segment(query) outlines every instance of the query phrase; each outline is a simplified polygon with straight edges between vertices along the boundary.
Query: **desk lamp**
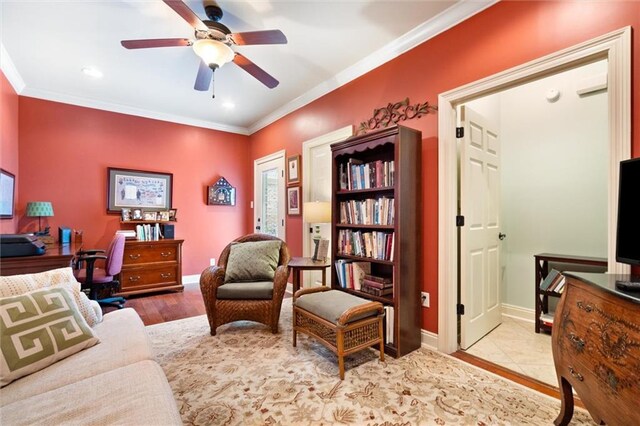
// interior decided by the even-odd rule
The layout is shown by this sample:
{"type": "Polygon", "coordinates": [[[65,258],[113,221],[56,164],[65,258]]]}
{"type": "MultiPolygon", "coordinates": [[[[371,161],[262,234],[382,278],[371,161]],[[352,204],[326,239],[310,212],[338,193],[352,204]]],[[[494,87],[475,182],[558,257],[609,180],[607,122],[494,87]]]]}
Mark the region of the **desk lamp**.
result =
{"type": "Polygon", "coordinates": [[[312,260],[317,261],[318,260],[318,249],[321,238],[319,224],[324,223],[329,223],[331,220],[331,202],[324,202],[316,201],[314,202],[305,202],[303,205],[303,218],[306,223],[315,224],[315,232],[313,236],[314,244],[315,244],[314,253],[312,260]]]}
{"type": "Polygon", "coordinates": [[[39,221],[39,232],[35,235],[48,235],[49,227],[46,227],[44,232],[42,231],[41,226],[41,217],[50,217],[54,216],[54,214],[51,202],[38,201],[34,202],[27,202],[26,215],[28,217],[38,217],[39,221]]]}

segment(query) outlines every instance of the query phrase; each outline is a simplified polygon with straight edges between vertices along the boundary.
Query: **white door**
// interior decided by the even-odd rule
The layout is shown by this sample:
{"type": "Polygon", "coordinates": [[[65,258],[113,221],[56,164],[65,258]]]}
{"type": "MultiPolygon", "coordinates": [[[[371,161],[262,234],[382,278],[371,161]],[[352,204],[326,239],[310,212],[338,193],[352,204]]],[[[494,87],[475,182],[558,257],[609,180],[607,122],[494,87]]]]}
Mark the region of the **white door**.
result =
{"type": "Polygon", "coordinates": [[[464,130],[464,135],[460,147],[460,214],[464,216],[464,226],[460,227],[461,302],[464,306],[465,311],[461,318],[461,348],[465,350],[501,323],[500,280],[500,216],[500,142],[498,132],[481,116],[469,108],[463,106],[461,112],[464,130]]]}
{"type": "MultiPolygon", "coordinates": [[[[303,143],[302,167],[303,173],[303,198],[304,202],[323,201],[331,202],[331,163],[332,159],[330,145],[343,140],[353,135],[353,126],[347,126],[303,143]]],[[[313,238],[315,226],[319,226],[321,238],[331,239],[331,223],[315,224],[303,223],[303,253],[305,257],[311,257],[314,251],[315,245],[313,238]]],[[[303,283],[320,283],[322,279],[321,271],[303,271],[303,283]]],[[[326,275],[327,285],[330,285],[331,271],[327,268],[326,275]]]]}
{"type": "Polygon", "coordinates": [[[284,177],[285,159],[284,150],[277,153],[254,161],[254,226],[255,232],[268,234],[285,240],[285,182],[284,177]]]}

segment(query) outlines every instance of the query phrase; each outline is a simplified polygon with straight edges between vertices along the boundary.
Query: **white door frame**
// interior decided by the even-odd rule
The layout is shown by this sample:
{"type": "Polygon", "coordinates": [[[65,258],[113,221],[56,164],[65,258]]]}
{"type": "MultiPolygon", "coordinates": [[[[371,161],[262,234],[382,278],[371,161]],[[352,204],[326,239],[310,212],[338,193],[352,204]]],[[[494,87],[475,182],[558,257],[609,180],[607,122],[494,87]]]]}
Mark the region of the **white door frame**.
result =
{"type": "MultiPolygon", "coordinates": [[[[315,201],[309,199],[309,188],[311,180],[309,162],[311,149],[323,145],[327,145],[344,140],[353,135],[354,125],[349,125],[326,134],[322,135],[310,140],[303,142],[302,149],[302,202],[315,201]]],[[[312,253],[310,251],[311,236],[308,231],[309,224],[303,221],[302,225],[303,247],[303,256],[310,257],[312,253]]]]}
{"type": "Polygon", "coordinates": [[[258,191],[261,186],[259,179],[260,177],[256,170],[259,164],[275,160],[280,160],[280,167],[282,171],[281,180],[282,184],[280,189],[281,193],[279,198],[281,203],[279,211],[282,211],[283,221],[281,225],[282,229],[282,239],[286,241],[286,192],[284,178],[284,170],[286,170],[285,163],[285,150],[281,150],[271,154],[254,160],[254,166],[253,170],[254,176],[254,190],[252,206],[253,210],[253,227],[252,232],[255,232],[257,217],[255,203],[258,197],[258,191]]]}
{"type": "Polygon", "coordinates": [[[619,168],[618,163],[631,157],[631,27],[628,26],[604,35],[441,94],[438,97],[438,168],[439,172],[438,191],[438,350],[449,354],[458,350],[456,305],[457,301],[457,229],[455,223],[457,207],[457,142],[454,133],[459,121],[455,108],[460,104],[516,86],[568,69],[603,59],[608,59],[608,94],[610,156],[609,163],[608,211],[608,271],[612,273],[629,273],[630,268],[615,261],[617,191],[619,168]]]}

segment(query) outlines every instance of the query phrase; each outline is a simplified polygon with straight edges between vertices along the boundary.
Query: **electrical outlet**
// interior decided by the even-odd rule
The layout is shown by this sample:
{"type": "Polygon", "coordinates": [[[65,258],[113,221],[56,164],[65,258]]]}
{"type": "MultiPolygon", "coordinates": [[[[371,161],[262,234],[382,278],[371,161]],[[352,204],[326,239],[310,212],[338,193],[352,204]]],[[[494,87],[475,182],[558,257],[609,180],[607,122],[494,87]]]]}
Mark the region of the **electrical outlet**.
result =
{"type": "Polygon", "coordinates": [[[216,259],[214,258],[210,258],[210,266],[215,266],[216,264],[216,259]]]}
{"type": "Polygon", "coordinates": [[[427,308],[430,307],[430,296],[428,292],[421,292],[421,298],[422,306],[427,308]]]}

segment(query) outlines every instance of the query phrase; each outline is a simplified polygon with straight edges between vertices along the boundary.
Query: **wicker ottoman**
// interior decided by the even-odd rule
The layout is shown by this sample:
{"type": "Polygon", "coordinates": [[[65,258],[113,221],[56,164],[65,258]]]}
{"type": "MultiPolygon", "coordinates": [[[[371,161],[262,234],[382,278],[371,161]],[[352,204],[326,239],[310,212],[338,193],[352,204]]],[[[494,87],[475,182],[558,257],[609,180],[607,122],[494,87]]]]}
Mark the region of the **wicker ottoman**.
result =
{"type": "Polygon", "coordinates": [[[344,379],[344,356],[356,352],[379,343],[380,360],[384,361],[384,348],[382,320],[384,313],[383,304],[357,297],[339,290],[332,290],[325,286],[313,288],[301,289],[295,293],[293,303],[293,347],[297,345],[297,332],[301,332],[317,339],[336,354],[338,358],[340,380],[344,379]]]}

